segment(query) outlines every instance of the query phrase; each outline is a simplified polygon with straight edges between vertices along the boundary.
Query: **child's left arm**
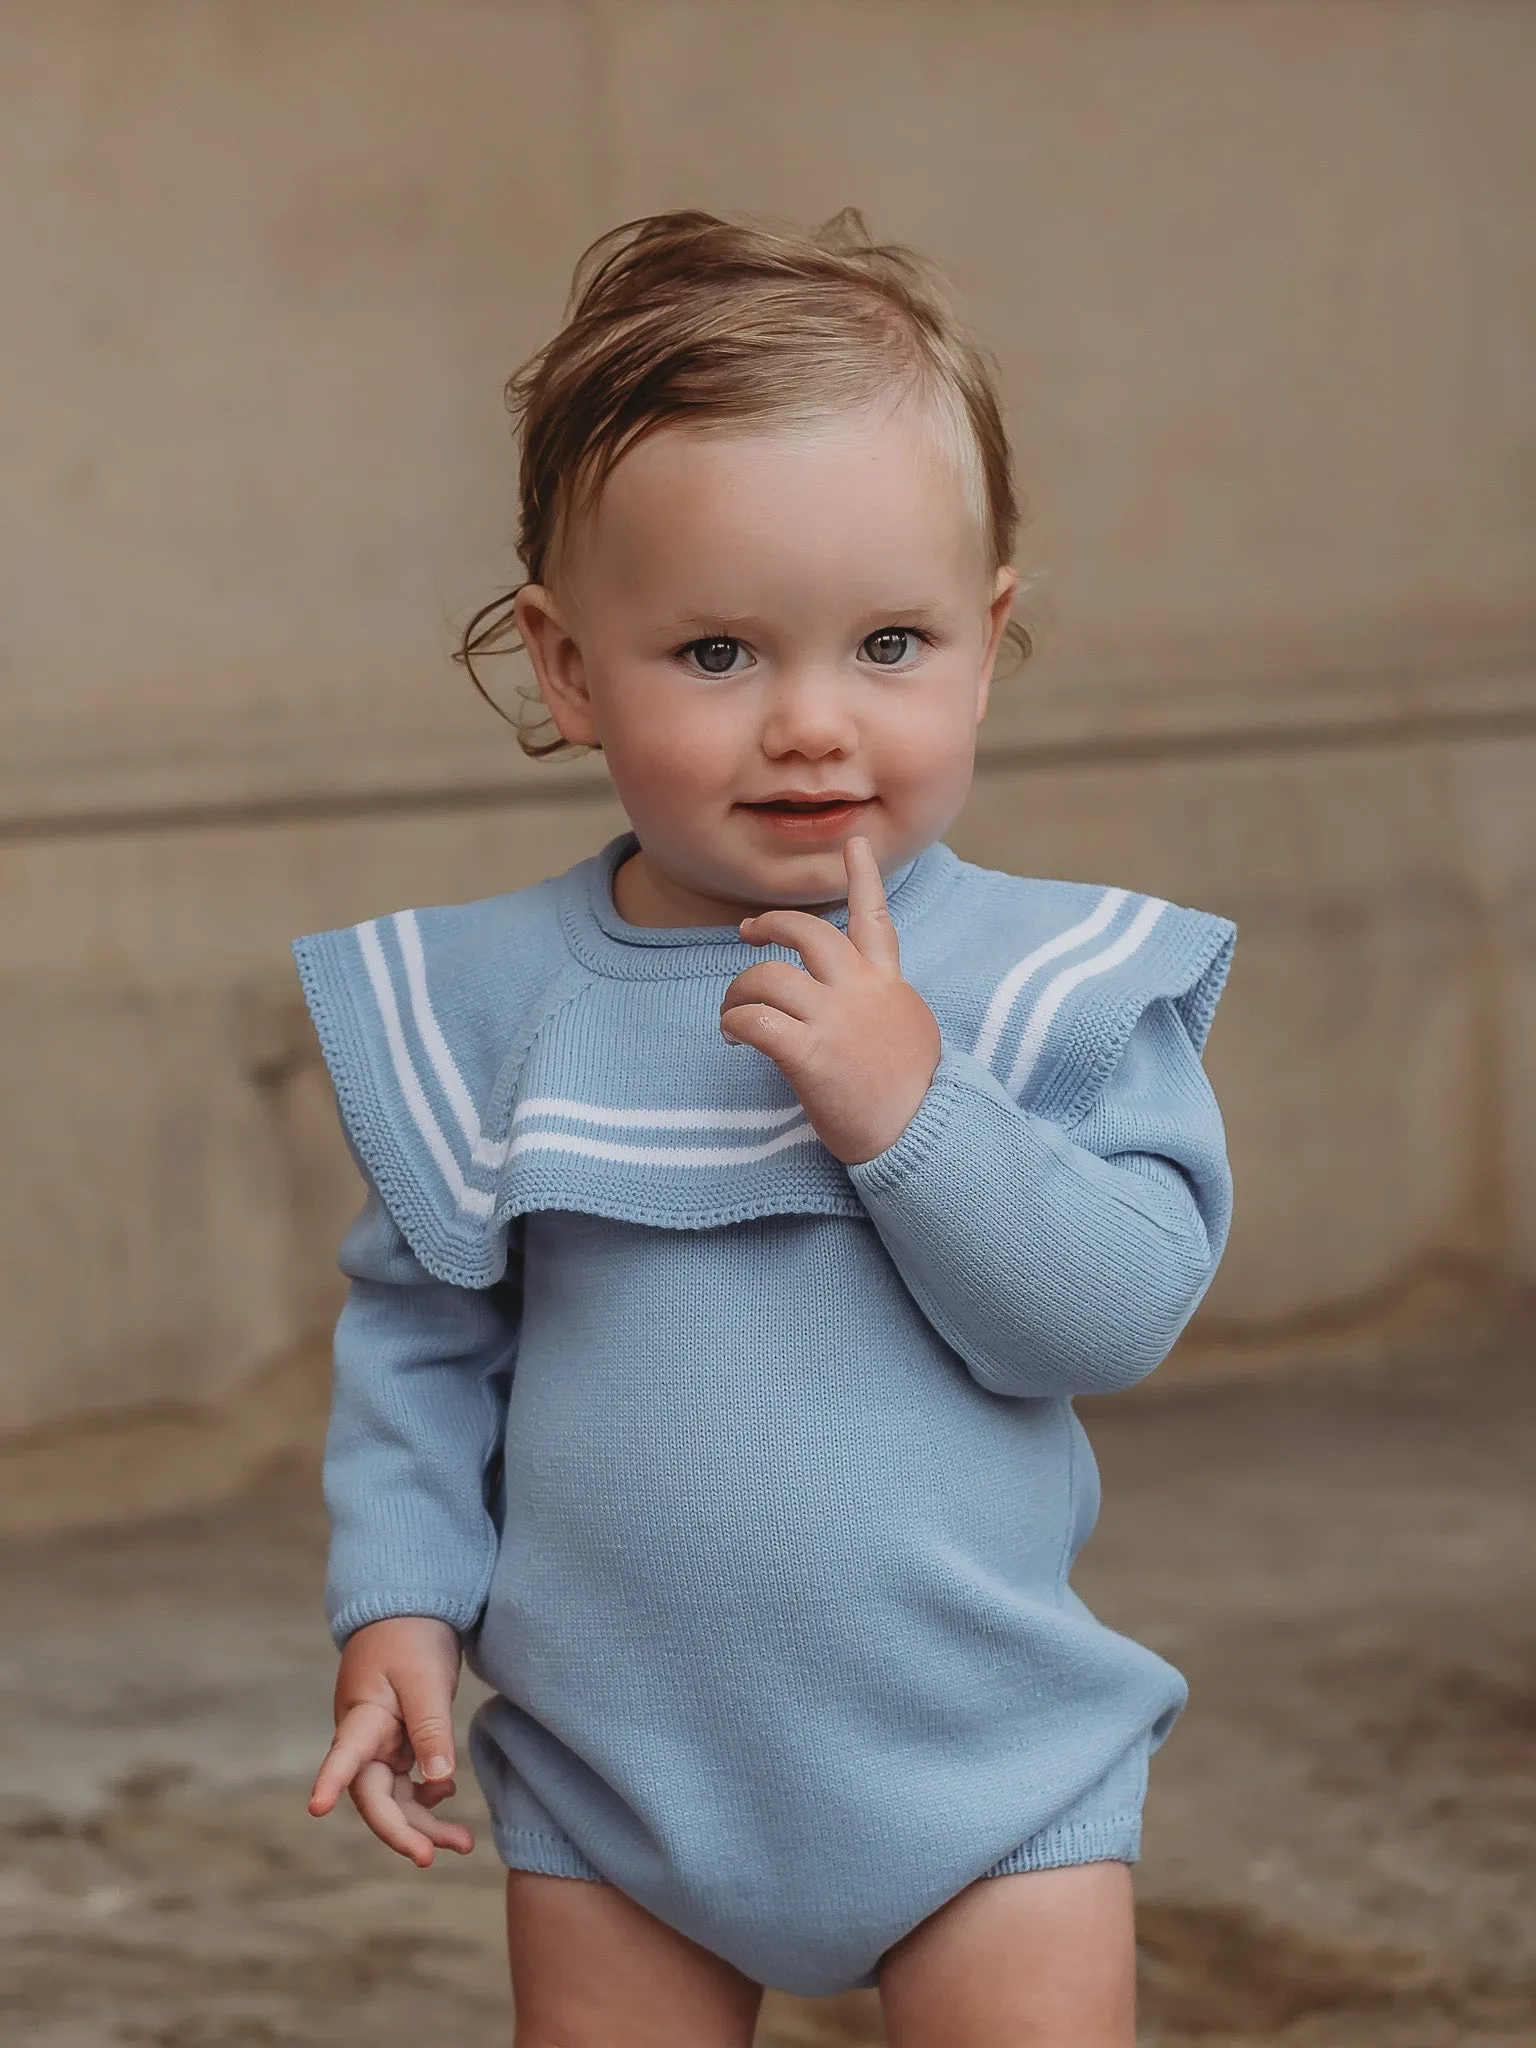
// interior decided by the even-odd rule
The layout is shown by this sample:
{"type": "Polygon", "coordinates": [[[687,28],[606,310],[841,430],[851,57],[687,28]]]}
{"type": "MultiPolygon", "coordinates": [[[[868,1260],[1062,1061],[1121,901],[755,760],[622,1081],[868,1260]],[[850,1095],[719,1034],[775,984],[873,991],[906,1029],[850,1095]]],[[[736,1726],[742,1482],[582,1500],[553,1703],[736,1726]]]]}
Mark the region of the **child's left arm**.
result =
{"type": "Polygon", "coordinates": [[[981,1385],[1004,1396],[1058,1396],[1111,1391],[1143,1379],[1165,1357],[1207,1288],[1224,1246],[1231,1212],[1231,1181],[1220,1114],[1190,1034],[1172,1001],[1150,1001],[1087,1114],[1069,1130],[1018,1105],[983,1061],[946,1043],[920,994],[903,980],[877,867],[866,843],[848,842],[849,937],[806,913],[775,910],[750,921],[745,936],[793,945],[812,971],[765,961],[736,978],[722,1008],[722,1029],[772,1056],[794,1086],[819,1134],[840,1159],[915,1302],[981,1385]]]}
{"type": "Polygon", "coordinates": [[[1206,1290],[1224,1245],[1232,1203],[1220,1112],[1189,1036],[1171,1003],[1159,1000],[1143,1013],[1122,1059],[1087,1117],[1071,1131],[1018,1107],[989,1069],[968,1053],[946,1047],[917,1113],[892,1147],[847,1170],[906,1285],[927,1318],[989,1391],[1014,1396],[1098,1394],[1132,1385],[1164,1359],[1206,1290]]]}

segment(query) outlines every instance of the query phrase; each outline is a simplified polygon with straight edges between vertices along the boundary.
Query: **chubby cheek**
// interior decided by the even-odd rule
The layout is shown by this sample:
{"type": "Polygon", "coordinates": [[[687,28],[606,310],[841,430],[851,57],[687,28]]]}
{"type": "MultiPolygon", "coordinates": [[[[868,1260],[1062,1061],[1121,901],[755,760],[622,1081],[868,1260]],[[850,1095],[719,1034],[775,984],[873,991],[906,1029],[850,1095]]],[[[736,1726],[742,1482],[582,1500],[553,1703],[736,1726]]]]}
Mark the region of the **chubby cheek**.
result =
{"type": "Polygon", "coordinates": [[[968,788],[974,761],[975,725],[956,718],[948,706],[886,728],[872,748],[878,781],[888,803],[900,803],[916,812],[941,809],[968,788]]]}
{"type": "Polygon", "coordinates": [[[622,680],[600,708],[607,766],[622,797],[637,804],[663,806],[672,798],[710,795],[733,788],[740,761],[740,739],[718,707],[702,701],[697,694],[668,688],[648,678],[625,692],[622,680]]]}

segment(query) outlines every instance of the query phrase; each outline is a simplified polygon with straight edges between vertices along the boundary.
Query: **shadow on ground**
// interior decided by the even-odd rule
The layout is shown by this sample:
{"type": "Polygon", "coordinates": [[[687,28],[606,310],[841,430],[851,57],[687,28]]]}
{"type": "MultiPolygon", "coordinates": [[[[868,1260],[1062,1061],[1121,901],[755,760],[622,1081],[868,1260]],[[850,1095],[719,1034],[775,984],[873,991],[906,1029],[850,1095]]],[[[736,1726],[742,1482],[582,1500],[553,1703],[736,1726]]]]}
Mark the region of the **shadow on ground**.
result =
{"type": "MultiPolygon", "coordinates": [[[[1510,2048],[1536,2039],[1536,1653],[1532,1633],[1536,1381],[1524,1357],[1398,1377],[1143,1393],[1082,1407],[1104,1471],[1105,1513],[1075,1582],[1103,1617],[1171,1657],[1191,1677],[1192,1706],[1155,1762],[1139,1888],[1144,2042],[1151,2048],[1510,2048]]],[[[0,1719],[0,1906],[11,1937],[0,1970],[0,2038],[33,2048],[344,2048],[450,2040],[459,2048],[501,2048],[508,2036],[498,1871],[487,1849],[422,1875],[394,1861],[346,1813],[317,1824],[302,1803],[326,1731],[333,1662],[317,1613],[323,1531],[312,1475],[290,1471],[231,1508],[121,1533],[14,1546],[4,1555],[0,1719]]],[[[809,2047],[882,2038],[873,1993],[810,2003],[769,1995],[760,2041],[809,2047]]]]}

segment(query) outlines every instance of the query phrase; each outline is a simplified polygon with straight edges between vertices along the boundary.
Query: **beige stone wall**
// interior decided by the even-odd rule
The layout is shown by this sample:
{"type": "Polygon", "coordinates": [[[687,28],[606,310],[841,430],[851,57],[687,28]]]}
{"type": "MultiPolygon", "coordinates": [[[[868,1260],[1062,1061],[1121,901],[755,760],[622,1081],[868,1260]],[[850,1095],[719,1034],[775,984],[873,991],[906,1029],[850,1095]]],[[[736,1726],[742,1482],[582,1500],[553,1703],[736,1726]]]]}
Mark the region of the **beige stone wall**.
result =
{"type": "Polygon", "coordinates": [[[528,765],[445,659],[453,625],[505,575],[513,480],[499,382],[558,316],[572,259],[594,232],[634,213],[682,203],[819,218],[848,202],[945,260],[1000,354],[1033,522],[1025,556],[1043,579],[1041,656],[999,696],[957,850],[1000,866],[1123,882],[1232,913],[1244,935],[1210,1061],[1229,1114],[1241,1207],[1228,1263],[1173,1371],[1408,1343],[1499,1310],[1536,1272],[1536,394],[1533,388],[1536,11],[1492,0],[1225,4],[1225,0],[741,0],[270,0],[0,0],[0,275],[7,281],[0,402],[0,1051],[7,1083],[0,1217],[0,1431],[29,1432],[231,1399],[309,1344],[335,1303],[331,1259],[353,1192],[286,965],[291,935],[389,907],[511,888],[580,858],[622,823],[599,767],[528,765]]]}

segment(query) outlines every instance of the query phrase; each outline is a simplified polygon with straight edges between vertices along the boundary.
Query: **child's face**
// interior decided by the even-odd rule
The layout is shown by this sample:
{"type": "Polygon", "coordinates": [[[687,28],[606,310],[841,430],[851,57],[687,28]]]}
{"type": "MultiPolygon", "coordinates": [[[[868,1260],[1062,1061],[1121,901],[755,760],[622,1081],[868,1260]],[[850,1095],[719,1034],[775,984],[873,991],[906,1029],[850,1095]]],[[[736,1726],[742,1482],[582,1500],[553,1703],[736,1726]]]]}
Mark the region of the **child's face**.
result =
{"type": "Polygon", "coordinates": [[[557,587],[525,587],[517,615],[547,704],[564,737],[599,744],[643,851],[622,871],[633,920],[658,924],[725,923],[763,906],[832,907],[847,893],[841,846],[853,832],[867,835],[884,872],[941,838],[963,805],[973,773],[975,735],[1017,580],[1011,569],[993,572],[954,467],[937,452],[922,416],[906,407],[795,430],[659,430],[617,465],[594,511],[575,531],[557,587]],[[829,794],[852,801],[821,819],[762,808],[769,799],[829,794]]]}

